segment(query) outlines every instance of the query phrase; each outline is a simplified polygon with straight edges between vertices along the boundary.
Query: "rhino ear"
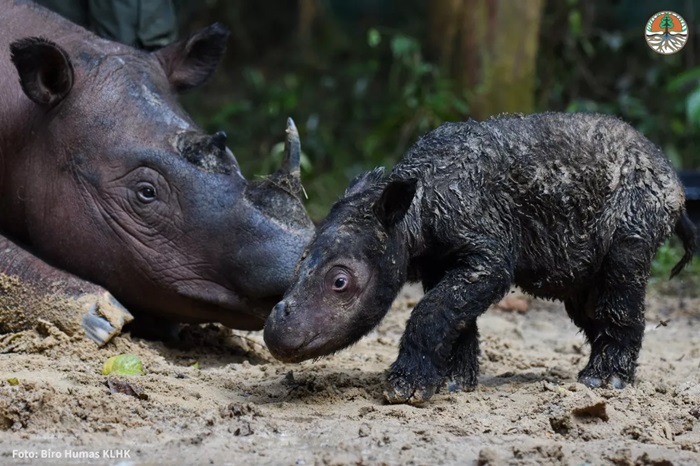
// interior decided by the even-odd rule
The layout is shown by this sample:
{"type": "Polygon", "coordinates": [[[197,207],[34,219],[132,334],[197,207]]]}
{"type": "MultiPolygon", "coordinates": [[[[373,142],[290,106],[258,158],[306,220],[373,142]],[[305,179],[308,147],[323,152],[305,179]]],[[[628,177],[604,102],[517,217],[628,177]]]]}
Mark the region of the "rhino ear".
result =
{"type": "Polygon", "coordinates": [[[343,197],[347,198],[362,192],[368,187],[373,185],[383,179],[385,170],[384,167],[375,167],[373,170],[359,174],[351,181],[345,191],[343,197]]]}
{"type": "Polygon", "coordinates": [[[53,107],[63,100],[71,91],[74,80],[74,70],[68,54],[58,45],[43,38],[31,37],[10,43],[11,58],[19,74],[21,87],[26,95],[34,102],[44,106],[53,107]]]}
{"type": "Polygon", "coordinates": [[[417,180],[413,179],[407,180],[393,180],[388,183],[378,200],[373,206],[374,212],[377,217],[387,229],[394,227],[399,222],[403,219],[409,208],[414,198],[417,187],[417,180]]]}
{"type": "Polygon", "coordinates": [[[160,62],[173,88],[179,93],[201,85],[212,75],[223,56],[229,35],[229,31],[220,24],[216,23],[208,27],[200,30],[188,38],[170,45],[154,53],[160,62]]]}

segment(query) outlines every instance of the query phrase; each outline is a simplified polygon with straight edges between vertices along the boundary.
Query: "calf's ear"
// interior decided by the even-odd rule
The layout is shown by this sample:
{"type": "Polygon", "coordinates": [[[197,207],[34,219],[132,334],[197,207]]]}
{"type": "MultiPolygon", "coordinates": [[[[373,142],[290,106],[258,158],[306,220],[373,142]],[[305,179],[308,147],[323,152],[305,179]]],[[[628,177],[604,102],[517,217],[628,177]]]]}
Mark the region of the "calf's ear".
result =
{"type": "Polygon", "coordinates": [[[67,96],[73,87],[74,77],[73,65],[66,51],[56,44],[43,38],[31,37],[18,40],[10,44],[11,59],[18,72],[21,86],[25,94],[33,101],[38,104],[49,107],[55,106],[67,96]]]}
{"type": "Polygon", "coordinates": [[[229,31],[220,24],[216,23],[196,32],[187,39],[177,42],[155,52],[154,53],[160,62],[173,88],[179,93],[201,85],[210,78],[223,56],[229,35],[229,31]]]}
{"type": "Polygon", "coordinates": [[[394,227],[397,223],[401,221],[407,212],[413,200],[417,187],[417,180],[413,179],[407,180],[394,180],[389,182],[382,193],[380,197],[373,206],[374,212],[377,217],[387,229],[394,227]]]}

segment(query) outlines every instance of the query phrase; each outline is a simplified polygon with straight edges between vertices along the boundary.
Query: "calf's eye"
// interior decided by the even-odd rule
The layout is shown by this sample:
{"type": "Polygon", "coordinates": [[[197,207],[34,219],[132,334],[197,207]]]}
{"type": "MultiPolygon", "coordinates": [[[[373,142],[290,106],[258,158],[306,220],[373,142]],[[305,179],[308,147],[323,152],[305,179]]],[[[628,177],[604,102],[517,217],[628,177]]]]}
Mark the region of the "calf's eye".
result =
{"type": "Polygon", "coordinates": [[[327,291],[339,294],[342,294],[348,297],[355,291],[355,278],[352,273],[352,272],[343,267],[335,266],[326,273],[324,281],[324,286],[327,291]]]}
{"type": "Polygon", "coordinates": [[[344,291],[346,290],[348,285],[348,281],[347,277],[343,274],[340,274],[335,277],[333,285],[333,291],[340,292],[344,291]]]}

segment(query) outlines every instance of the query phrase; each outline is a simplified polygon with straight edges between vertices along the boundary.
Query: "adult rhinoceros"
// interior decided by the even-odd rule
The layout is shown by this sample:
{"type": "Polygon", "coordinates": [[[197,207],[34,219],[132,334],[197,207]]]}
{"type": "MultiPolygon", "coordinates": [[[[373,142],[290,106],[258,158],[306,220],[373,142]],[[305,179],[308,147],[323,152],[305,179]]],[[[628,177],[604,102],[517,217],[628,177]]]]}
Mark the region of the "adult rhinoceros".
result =
{"type": "Polygon", "coordinates": [[[210,26],[182,41],[150,53],[102,39],[29,1],[0,0],[0,235],[0,308],[5,308],[5,320],[0,319],[0,334],[31,321],[36,303],[52,296],[91,311],[82,322],[90,337],[104,343],[128,316],[118,302],[132,311],[181,322],[215,321],[240,329],[261,329],[270,308],[288,286],[296,261],[314,229],[299,199],[298,137],[292,123],[288,130],[287,155],[282,168],[268,179],[246,182],[222,132],[209,136],[197,127],[177,102],[177,93],[200,85],[213,73],[224,51],[228,32],[219,25],[210,26]]]}

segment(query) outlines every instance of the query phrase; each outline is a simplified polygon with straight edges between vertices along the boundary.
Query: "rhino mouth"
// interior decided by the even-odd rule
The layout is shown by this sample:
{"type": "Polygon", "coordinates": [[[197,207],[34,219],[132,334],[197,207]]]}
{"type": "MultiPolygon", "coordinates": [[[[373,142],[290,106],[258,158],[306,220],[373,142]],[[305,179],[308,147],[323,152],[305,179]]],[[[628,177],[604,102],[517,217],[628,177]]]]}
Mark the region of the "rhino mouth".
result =
{"type": "Polygon", "coordinates": [[[196,320],[221,322],[226,326],[228,321],[239,319],[237,314],[241,313],[257,319],[264,323],[275,303],[279,300],[279,296],[252,298],[242,296],[230,289],[217,283],[205,280],[188,280],[175,283],[175,289],[178,295],[194,301],[193,310],[186,310],[184,317],[196,320]],[[197,303],[207,308],[207,313],[198,309],[197,303]]]}
{"type": "Polygon", "coordinates": [[[288,329],[283,330],[278,328],[268,320],[265,326],[264,337],[268,349],[275,358],[283,362],[290,363],[298,363],[310,359],[319,358],[327,355],[334,351],[328,349],[328,344],[322,332],[310,334],[301,335],[288,329]]]}

